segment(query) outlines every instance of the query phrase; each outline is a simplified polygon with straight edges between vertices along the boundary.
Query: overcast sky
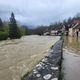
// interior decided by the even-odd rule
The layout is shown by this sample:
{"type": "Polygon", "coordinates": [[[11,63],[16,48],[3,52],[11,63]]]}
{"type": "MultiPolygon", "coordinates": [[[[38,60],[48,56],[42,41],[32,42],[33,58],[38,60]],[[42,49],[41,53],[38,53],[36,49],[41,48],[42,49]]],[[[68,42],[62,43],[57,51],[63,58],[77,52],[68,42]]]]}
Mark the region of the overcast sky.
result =
{"type": "Polygon", "coordinates": [[[10,15],[12,11],[13,11],[17,20],[18,21],[19,21],[24,24],[37,25],[42,25],[40,24],[47,25],[53,23],[53,22],[62,20],[71,16],[71,17],[75,15],[76,13],[80,12],[80,0],[0,0],[0,17],[4,20],[6,20],[10,18],[10,15]]]}

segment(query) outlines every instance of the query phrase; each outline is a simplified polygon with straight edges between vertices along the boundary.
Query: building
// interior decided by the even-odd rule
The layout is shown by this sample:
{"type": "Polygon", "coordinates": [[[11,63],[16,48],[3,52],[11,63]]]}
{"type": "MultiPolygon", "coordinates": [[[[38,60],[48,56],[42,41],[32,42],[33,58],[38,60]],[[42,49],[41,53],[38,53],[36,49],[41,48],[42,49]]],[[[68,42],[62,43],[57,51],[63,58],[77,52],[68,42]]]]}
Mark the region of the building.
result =
{"type": "Polygon", "coordinates": [[[80,20],[75,20],[73,24],[75,24],[70,28],[69,29],[69,35],[72,36],[78,36],[76,37],[80,36],[80,20]]]}

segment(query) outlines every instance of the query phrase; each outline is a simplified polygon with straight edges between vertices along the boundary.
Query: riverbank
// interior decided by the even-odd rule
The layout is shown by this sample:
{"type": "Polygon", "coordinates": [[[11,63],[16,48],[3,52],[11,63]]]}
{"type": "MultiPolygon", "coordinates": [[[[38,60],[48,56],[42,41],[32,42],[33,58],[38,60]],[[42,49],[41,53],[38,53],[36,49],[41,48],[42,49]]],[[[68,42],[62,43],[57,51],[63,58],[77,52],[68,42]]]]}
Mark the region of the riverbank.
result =
{"type": "Polygon", "coordinates": [[[61,39],[55,43],[51,49],[52,50],[48,53],[50,54],[46,56],[38,63],[40,64],[37,64],[35,68],[32,72],[25,74],[22,78],[22,80],[62,80],[60,79],[61,77],[61,70],[62,64],[61,66],[62,62],[62,54],[63,50],[62,52],[63,44],[63,40],[61,39]]]}

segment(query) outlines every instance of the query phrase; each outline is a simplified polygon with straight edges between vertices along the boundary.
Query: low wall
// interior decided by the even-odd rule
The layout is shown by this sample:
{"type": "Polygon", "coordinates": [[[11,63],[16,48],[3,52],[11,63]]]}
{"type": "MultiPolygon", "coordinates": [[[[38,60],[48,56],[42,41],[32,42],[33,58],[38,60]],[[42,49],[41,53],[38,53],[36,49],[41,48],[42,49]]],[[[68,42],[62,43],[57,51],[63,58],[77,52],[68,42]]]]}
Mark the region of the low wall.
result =
{"type": "Polygon", "coordinates": [[[51,49],[51,50],[48,56],[45,56],[44,59],[40,60],[42,61],[37,65],[36,66],[34,70],[29,74],[31,75],[25,76],[24,75],[23,80],[60,80],[60,73],[61,69],[62,55],[62,50],[63,42],[62,38],[57,42],[55,43],[51,49]]]}

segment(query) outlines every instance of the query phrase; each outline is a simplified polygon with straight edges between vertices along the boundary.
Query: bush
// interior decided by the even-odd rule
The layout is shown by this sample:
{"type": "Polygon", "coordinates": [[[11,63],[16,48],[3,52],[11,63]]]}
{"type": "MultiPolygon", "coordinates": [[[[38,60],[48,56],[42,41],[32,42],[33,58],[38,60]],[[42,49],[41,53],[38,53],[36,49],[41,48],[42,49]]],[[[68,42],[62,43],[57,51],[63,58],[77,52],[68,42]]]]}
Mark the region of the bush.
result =
{"type": "Polygon", "coordinates": [[[0,35],[0,40],[6,40],[8,37],[8,32],[2,32],[1,30],[0,35]]]}

